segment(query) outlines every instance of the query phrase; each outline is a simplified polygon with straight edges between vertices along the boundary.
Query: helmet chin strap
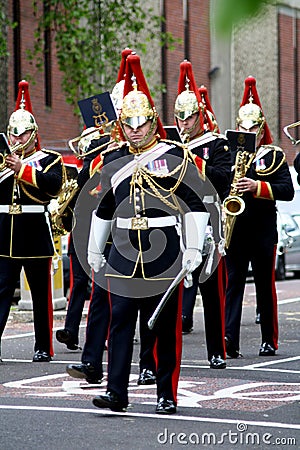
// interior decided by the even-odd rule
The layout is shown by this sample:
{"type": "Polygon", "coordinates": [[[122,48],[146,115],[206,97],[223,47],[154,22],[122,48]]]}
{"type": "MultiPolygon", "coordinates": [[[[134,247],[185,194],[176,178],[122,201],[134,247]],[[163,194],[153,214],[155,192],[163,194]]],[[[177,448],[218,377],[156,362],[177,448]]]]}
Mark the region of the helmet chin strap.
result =
{"type": "MultiPolygon", "coordinates": [[[[182,136],[184,143],[188,143],[190,140],[190,136],[193,131],[198,127],[200,123],[200,118],[198,114],[197,117],[193,125],[188,129],[183,129],[181,135],[182,133],[182,136]]],[[[177,127],[178,125],[178,121],[176,117],[177,127]]]]}
{"type": "Polygon", "coordinates": [[[25,152],[34,141],[36,137],[36,130],[32,130],[32,132],[29,138],[25,144],[17,144],[13,146],[11,146],[11,152],[14,153],[22,153],[22,157],[24,157],[25,153],[25,152]]]}
{"type": "Polygon", "coordinates": [[[130,144],[130,146],[137,149],[143,147],[152,135],[153,135],[153,131],[156,129],[157,125],[157,117],[154,117],[150,128],[146,135],[138,142],[133,142],[129,137],[125,131],[122,122],[120,122],[120,125],[123,133],[126,139],[130,144]]]}

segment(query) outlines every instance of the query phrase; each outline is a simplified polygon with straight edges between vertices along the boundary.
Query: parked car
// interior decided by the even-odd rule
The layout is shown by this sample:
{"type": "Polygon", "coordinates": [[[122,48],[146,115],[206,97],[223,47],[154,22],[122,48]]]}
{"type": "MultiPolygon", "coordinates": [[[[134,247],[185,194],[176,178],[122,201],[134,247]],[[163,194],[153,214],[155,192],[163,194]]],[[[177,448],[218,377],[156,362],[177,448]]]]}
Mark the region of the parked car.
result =
{"type": "MultiPolygon", "coordinates": [[[[300,276],[300,227],[292,215],[286,212],[278,212],[277,217],[278,240],[275,263],[275,277],[276,281],[286,280],[286,272],[294,272],[294,276],[300,276]]],[[[251,278],[252,274],[251,262],[249,266],[248,274],[251,278]]],[[[299,215],[295,215],[296,218],[300,221],[300,213],[299,215]]]]}
{"type": "Polygon", "coordinates": [[[276,279],[284,279],[285,277],[284,273],[288,271],[293,271],[295,276],[300,276],[300,187],[297,180],[297,174],[294,167],[290,167],[290,171],[295,191],[294,199],[288,202],[284,201],[276,201],[278,212],[278,227],[279,243],[277,253],[282,251],[282,255],[277,255],[276,262],[276,279]],[[288,237],[293,239],[292,244],[283,249],[283,244],[288,241],[284,238],[284,234],[288,235],[288,237]]]}
{"type": "Polygon", "coordinates": [[[296,216],[298,221],[300,221],[300,214],[292,214],[285,212],[279,212],[278,216],[280,224],[279,226],[282,228],[282,235],[286,234],[291,240],[291,242],[283,251],[281,255],[277,255],[280,261],[279,266],[281,266],[280,271],[282,276],[277,279],[285,279],[285,273],[289,271],[294,273],[294,276],[299,277],[300,275],[300,227],[295,218],[296,216]]]}
{"type": "Polygon", "coordinates": [[[288,233],[287,228],[287,223],[291,223],[290,219],[291,217],[288,213],[284,213],[278,212],[277,215],[277,221],[278,241],[276,254],[275,265],[275,278],[278,282],[278,280],[284,280],[286,277],[286,261],[289,257],[288,254],[292,247],[294,242],[294,238],[288,233]]]}

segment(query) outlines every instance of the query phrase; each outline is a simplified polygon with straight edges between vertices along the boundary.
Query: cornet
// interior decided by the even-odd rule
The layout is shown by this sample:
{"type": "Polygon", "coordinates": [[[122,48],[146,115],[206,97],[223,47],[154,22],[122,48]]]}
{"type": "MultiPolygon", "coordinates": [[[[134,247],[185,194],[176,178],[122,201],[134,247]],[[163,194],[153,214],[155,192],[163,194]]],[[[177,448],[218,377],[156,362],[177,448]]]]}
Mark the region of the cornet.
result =
{"type": "Polygon", "coordinates": [[[24,146],[21,144],[19,144],[12,146],[9,145],[5,134],[4,133],[0,133],[0,171],[3,171],[6,167],[6,160],[7,156],[20,150],[24,146]]]}
{"type": "Polygon", "coordinates": [[[290,132],[289,134],[289,129],[294,128],[300,125],[300,121],[293,123],[284,127],[283,130],[286,135],[291,141],[293,145],[296,145],[300,143],[300,139],[298,140],[297,140],[291,136],[290,132]]]}

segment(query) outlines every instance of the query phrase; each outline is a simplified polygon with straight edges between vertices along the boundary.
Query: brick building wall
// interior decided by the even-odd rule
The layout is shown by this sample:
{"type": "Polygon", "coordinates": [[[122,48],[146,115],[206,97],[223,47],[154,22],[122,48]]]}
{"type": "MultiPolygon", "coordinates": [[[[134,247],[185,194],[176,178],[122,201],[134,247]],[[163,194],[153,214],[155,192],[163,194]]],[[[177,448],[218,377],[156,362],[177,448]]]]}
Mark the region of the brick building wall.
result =
{"type": "MultiPolygon", "coordinates": [[[[32,0],[23,0],[19,2],[20,6],[20,52],[21,56],[20,67],[20,79],[14,79],[14,70],[17,56],[14,52],[13,37],[13,33],[10,29],[8,36],[9,61],[8,62],[8,110],[9,116],[15,108],[16,97],[15,92],[16,86],[20,80],[25,79],[29,82],[29,89],[33,112],[36,118],[39,128],[39,133],[42,146],[53,149],[68,150],[67,141],[79,134],[79,122],[78,118],[74,116],[72,107],[66,103],[64,95],[61,89],[61,74],[58,69],[57,64],[54,45],[52,43],[51,73],[52,81],[52,102],[51,107],[46,106],[45,91],[45,81],[44,72],[39,72],[34,65],[26,59],[25,54],[27,49],[33,49],[34,41],[34,30],[37,24],[37,19],[33,14],[32,0]],[[27,75],[34,77],[35,83],[31,82],[27,75]]],[[[13,0],[8,0],[8,13],[11,20],[13,19],[13,0]]]]}
{"type": "MultiPolygon", "coordinates": [[[[294,159],[299,149],[293,146],[283,131],[283,127],[296,122],[300,120],[300,30],[300,9],[298,18],[291,10],[281,9],[278,15],[279,43],[279,77],[280,89],[279,104],[280,104],[278,125],[280,132],[280,142],[284,149],[288,149],[288,154],[289,160],[294,159]]],[[[298,139],[300,135],[300,127],[290,130],[291,135],[298,139]]]]}

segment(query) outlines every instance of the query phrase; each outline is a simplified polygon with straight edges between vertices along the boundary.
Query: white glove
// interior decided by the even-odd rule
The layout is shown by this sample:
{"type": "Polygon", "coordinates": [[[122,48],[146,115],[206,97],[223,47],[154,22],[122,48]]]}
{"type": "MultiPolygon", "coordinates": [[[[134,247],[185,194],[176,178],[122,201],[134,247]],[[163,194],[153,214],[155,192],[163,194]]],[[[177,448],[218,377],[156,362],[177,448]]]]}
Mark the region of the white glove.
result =
{"type": "MultiPolygon", "coordinates": [[[[186,249],[183,254],[182,265],[183,268],[186,267],[188,268],[188,274],[192,273],[202,262],[202,252],[204,241],[206,228],[209,218],[209,213],[205,212],[190,212],[184,215],[184,226],[186,249]]],[[[190,284],[190,277],[187,277],[186,283],[190,284]]]]}
{"type": "Polygon", "coordinates": [[[193,248],[188,248],[184,251],[183,256],[182,263],[182,267],[186,267],[188,268],[188,272],[191,273],[201,264],[202,260],[202,256],[201,252],[197,249],[193,248]]]}
{"type": "Polygon", "coordinates": [[[105,256],[101,253],[94,253],[90,251],[88,251],[88,258],[87,256],[88,263],[92,269],[96,272],[99,272],[100,268],[101,268],[105,265],[106,261],[105,256]]]}
{"type": "Polygon", "coordinates": [[[96,216],[96,211],[93,211],[90,230],[88,246],[88,255],[87,259],[89,264],[94,271],[97,272],[106,264],[106,260],[103,253],[106,243],[111,231],[112,220],[104,220],[96,216]]]}

